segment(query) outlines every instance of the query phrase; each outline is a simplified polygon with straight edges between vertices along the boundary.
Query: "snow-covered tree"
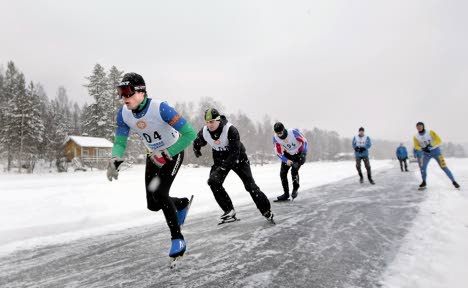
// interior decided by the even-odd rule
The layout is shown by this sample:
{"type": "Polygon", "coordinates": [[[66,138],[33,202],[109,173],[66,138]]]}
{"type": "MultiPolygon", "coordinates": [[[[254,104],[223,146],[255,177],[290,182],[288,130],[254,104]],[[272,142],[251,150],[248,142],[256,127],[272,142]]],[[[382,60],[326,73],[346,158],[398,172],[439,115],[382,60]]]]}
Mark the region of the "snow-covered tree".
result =
{"type": "MultiPolygon", "coordinates": [[[[0,69],[0,107],[4,106],[7,102],[7,100],[4,89],[4,78],[3,71],[4,70],[0,69]]],[[[0,108],[0,123],[3,123],[4,120],[3,115],[3,110],[4,109],[0,108]]],[[[1,129],[0,131],[0,139],[1,137],[1,129]]]]}
{"type": "Polygon", "coordinates": [[[121,102],[116,88],[117,86],[120,82],[123,76],[124,72],[119,70],[114,66],[112,66],[108,74],[108,91],[112,104],[112,110],[111,117],[110,121],[111,119],[115,127],[115,121],[117,112],[121,106],[121,102]]]}
{"type": "Polygon", "coordinates": [[[71,118],[72,131],[71,134],[76,135],[80,135],[82,132],[81,122],[82,112],[82,108],[76,103],[74,103],[71,118]]]}
{"type": "Polygon", "coordinates": [[[9,61],[5,76],[4,83],[4,92],[7,100],[6,105],[2,105],[3,110],[2,113],[4,120],[2,124],[2,132],[0,142],[3,148],[2,150],[6,152],[7,162],[7,170],[10,171],[16,155],[18,154],[21,143],[21,132],[23,116],[21,109],[22,109],[22,101],[24,101],[26,91],[24,75],[18,71],[14,63],[9,61]]]}
{"type": "Polygon", "coordinates": [[[72,104],[68,97],[68,95],[66,89],[62,86],[60,86],[57,91],[57,96],[55,101],[57,102],[58,111],[57,112],[61,113],[63,117],[62,118],[63,123],[60,123],[63,125],[66,135],[70,135],[73,134],[74,126],[73,128],[72,104]]]}
{"type": "Polygon", "coordinates": [[[40,99],[37,93],[37,89],[32,81],[27,88],[25,95],[21,95],[20,103],[21,119],[20,133],[19,162],[20,172],[23,165],[32,173],[34,166],[39,154],[39,148],[43,141],[44,127],[41,111],[41,106],[40,99]]]}
{"type": "Polygon", "coordinates": [[[96,64],[90,77],[86,77],[88,83],[84,86],[88,88],[88,93],[94,100],[96,102],[87,107],[86,116],[84,120],[84,132],[91,136],[100,137],[104,137],[108,139],[112,138],[114,130],[114,121],[112,118],[113,112],[113,105],[110,93],[109,92],[109,83],[104,67],[99,64],[96,64]]]}

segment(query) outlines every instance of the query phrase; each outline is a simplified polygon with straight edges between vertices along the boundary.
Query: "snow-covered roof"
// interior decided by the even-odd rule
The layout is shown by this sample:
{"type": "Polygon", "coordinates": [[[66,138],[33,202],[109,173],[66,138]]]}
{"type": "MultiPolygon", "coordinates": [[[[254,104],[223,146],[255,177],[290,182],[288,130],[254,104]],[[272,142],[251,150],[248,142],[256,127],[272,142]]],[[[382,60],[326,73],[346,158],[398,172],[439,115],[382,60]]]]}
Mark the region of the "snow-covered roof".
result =
{"type": "Polygon", "coordinates": [[[82,147],[92,147],[107,148],[111,148],[113,147],[113,143],[108,140],[104,138],[93,137],[81,136],[68,136],[65,142],[66,143],[70,140],[74,141],[76,144],[82,147]]]}

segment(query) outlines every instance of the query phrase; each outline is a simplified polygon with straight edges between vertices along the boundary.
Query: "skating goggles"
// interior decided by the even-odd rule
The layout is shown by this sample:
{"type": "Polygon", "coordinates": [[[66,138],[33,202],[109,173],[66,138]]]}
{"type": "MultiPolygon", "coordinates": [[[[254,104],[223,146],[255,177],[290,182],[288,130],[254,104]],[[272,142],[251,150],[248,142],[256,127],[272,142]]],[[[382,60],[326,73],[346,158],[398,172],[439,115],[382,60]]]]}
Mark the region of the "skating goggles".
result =
{"type": "Polygon", "coordinates": [[[123,86],[118,86],[117,89],[118,94],[120,97],[121,98],[123,97],[128,98],[132,97],[135,93],[136,91],[140,91],[144,92],[145,90],[145,86],[137,86],[135,87],[131,85],[121,85],[123,86]]]}
{"type": "Polygon", "coordinates": [[[133,96],[135,94],[135,90],[133,86],[119,86],[118,88],[117,86],[117,91],[120,98],[125,97],[125,98],[129,98],[133,96]]]}

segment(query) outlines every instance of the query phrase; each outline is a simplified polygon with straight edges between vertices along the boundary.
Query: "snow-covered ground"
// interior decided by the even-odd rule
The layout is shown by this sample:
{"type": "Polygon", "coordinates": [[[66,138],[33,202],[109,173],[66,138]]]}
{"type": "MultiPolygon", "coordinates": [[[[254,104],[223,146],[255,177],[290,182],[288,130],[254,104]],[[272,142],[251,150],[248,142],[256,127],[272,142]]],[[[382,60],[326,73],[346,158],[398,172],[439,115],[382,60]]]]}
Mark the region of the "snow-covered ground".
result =
{"type": "Polygon", "coordinates": [[[468,167],[468,159],[448,159],[448,166],[452,171],[457,180],[462,187],[460,191],[455,190],[446,176],[436,163],[431,163],[428,176],[428,189],[424,192],[414,192],[417,193],[427,193],[427,198],[421,205],[419,213],[397,256],[384,275],[383,286],[389,288],[432,288],[459,288],[468,287],[468,167]]]}
{"type": "MultiPolygon", "coordinates": [[[[154,213],[147,210],[144,188],[144,166],[136,166],[121,173],[118,181],[108,182],[103,171],[76,172],[59,174],[49,173],[29,175],[9,174],[0,174],[0,250],[2,254],[36,245],[41,245],[73,240],[78,238],[102,234],[132,227],[164,221],[162,213],[154,213]]],[[[424,193],[428,196],[419,206],[419,212],[403,241],[398,253],[382,276],[381,285],[388,288],[405,287],[417,288],[466,287],[468,282],[468,195],[468,159],[447,159],[448,164],[458,181],[462,186],[462,190],[455,190],[443,172],[432,162],[429,168],[428,189],[422,192],[415,189],[413,193],[424,193]]],[[[219,209],[206,182],[209,169],[183,167],[172,188],[172,195],[181,197],[195,194],[195,199],[190,214],[216,213],[219,209]]],[[[354,161],[346,162],[323,162],[306,164],[301,171],[301,183],[304,190],[340,180],[355,175],[354,161]]],[[[253,167],[253,174],[258,184],[271,200],[282,192],[279,177],[279,164],[253,167]]],[[[226,179],[226,187],[232,198],[235,205],[254,205],[237,176],[233,173],[226,179]]],[[[374,170],[394,169],[391,161],[372,161],[374,170]]],[[[416,164],[411,164],[411,170],[417,170],[416,164]]]]}
{"type": "MultiPolygon", "coordinates": [[[[97,171],[24,175],[18,174],[0,174],[0,202],[2,206],[0,210],[0,253],[7,253],[17,249],[25,248],[37,245],[61,242],[141,225],[164,221],[163,214],[146,210],[146,198],[144,184],[144,166],[139,165],[121,172],[118,181],[108,182],[104,171],[97,171]]],[[[195,214],[219,210],[212,194],[206,182],[210,168],[194,168],[182,167],[171,189],[171,196],[184,197],[194,194],[195,198],[190,213],[195,214]]],[[[301,170],[301,185],[303,189],[315,187],[356,175],[353,160],[343,162],[323,162],[307,163],[301,170]]],[[[278,164],[253,167],[253,174],[257,183],[270,199],[282,193],[278,164]]],[[[226,180],[225,186],[235,205],[252,203],[250,196],[245,190],[237,175],[231,173],[226,180]]],[[[391,161],[372,161],[373,170],[377,170],[391,167],[391,161]]]]}

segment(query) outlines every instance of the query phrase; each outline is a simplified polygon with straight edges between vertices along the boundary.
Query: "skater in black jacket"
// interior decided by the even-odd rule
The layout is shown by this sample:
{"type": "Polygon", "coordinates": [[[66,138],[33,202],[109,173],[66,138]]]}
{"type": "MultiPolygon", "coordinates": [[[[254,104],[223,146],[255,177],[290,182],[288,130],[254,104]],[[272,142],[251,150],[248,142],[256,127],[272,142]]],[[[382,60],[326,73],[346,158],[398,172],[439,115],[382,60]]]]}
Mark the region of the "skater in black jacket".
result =
{"type": "Polygon", "coordinates": [[[225,212],[220,216],[222,223],[236,221],[236,214],[232,202],[223,185],[227,175],[232,170],[238,175],[244,184],[245,188],[250,194],[261,214],[269,220],[273,222],[273,216],[269,200],[256,184],[251,172],[250,165],[244,146],[240,139],[239,133],[236,127],[229,123],[225,116],[220,114],[215,108],[206,109],[204,117],[206,124],[199,132],[194,142],[193,148],[196,158],[202,155],[200,149],[208,143],[212,148],[214,162],[209,175],[208,183],[219,206],[225,212]]]}

